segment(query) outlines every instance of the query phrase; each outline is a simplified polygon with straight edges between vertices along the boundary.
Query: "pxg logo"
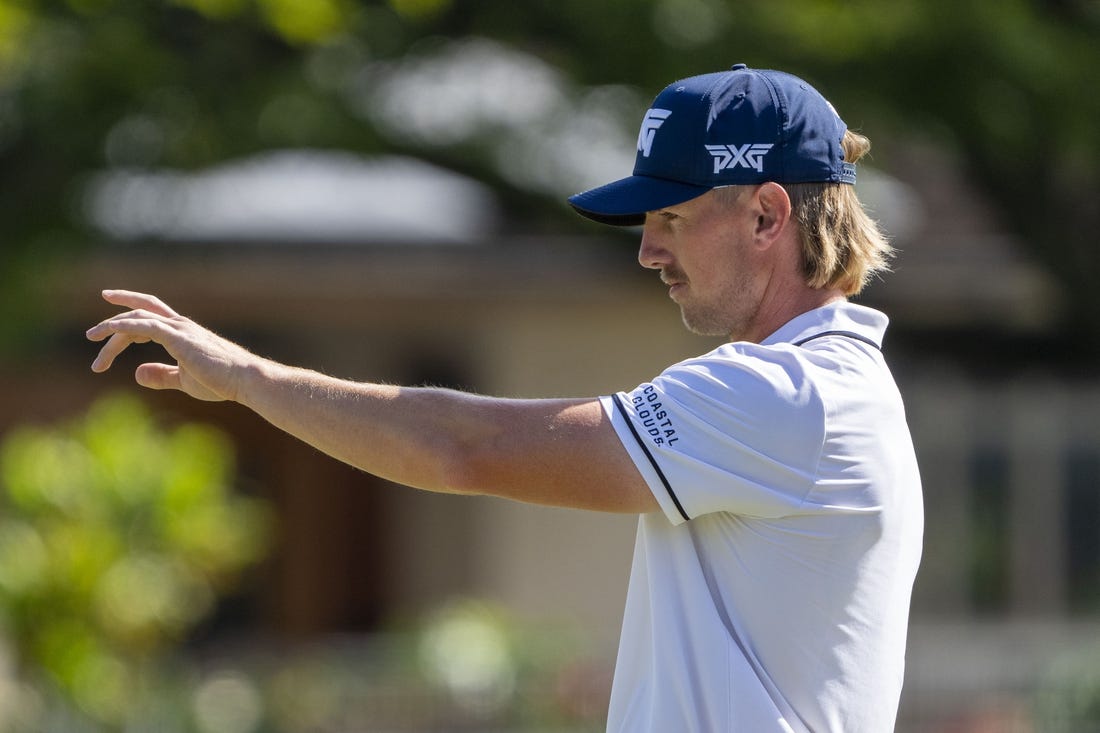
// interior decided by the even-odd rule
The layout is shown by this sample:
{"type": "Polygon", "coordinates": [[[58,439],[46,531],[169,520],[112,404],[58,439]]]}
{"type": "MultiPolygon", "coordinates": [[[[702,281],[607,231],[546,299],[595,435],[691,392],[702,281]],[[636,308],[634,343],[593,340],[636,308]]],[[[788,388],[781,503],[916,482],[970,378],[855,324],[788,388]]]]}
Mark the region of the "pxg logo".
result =
{"type": "Polygon", "coordinates": [[[741,167],[750,168],[762,173],[763,167],[763,157],[774,145],[761,143],[753,144],[749,143],[741,146],[729,145],[705,145],[706,149],[713,157],[714,166],[713,173],[718,174],[721,170],[741,167]]]}

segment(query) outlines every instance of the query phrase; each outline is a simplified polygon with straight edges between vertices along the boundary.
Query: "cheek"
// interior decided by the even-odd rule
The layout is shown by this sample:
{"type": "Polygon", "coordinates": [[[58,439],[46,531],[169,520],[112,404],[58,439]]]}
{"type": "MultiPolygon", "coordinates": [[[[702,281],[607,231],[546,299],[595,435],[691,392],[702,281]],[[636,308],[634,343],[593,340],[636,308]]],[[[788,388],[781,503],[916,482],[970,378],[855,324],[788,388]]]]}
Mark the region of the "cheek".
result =
{"type": "Polygon", "coordinates": [[[696,260],[700,268],[712,276],[719,276],[730,273],[731,268],[737,268],[740,263],[739,250],[735,243],[727,236],[719,236],[715,235],[701,241],[701,245],[696,254],[696,260]]]}

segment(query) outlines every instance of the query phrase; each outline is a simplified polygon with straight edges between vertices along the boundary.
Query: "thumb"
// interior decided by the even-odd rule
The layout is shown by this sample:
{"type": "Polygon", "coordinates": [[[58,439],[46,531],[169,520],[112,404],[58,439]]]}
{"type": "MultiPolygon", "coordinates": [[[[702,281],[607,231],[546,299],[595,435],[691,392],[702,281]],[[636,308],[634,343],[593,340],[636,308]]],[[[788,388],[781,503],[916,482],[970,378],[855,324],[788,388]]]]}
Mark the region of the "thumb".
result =
{"type": "Polygon", "coordinates": [[[178,366],[156,363],[147,363],[139,366],[135,373],[135,379],[140,386],[156,390],[179,390],[196,399],[207,401],[224,401],[223,397],[211,391],[193,379],[184,379],[184,375],[178,366]]]}
{"type": "Polygon", "coordinates": [[[138,384],[144,387],[157,390],[170,389],[182,390],[178,367],[165,364],[153,363],[141,364],[136,370],[135,377],[138,384]]]}

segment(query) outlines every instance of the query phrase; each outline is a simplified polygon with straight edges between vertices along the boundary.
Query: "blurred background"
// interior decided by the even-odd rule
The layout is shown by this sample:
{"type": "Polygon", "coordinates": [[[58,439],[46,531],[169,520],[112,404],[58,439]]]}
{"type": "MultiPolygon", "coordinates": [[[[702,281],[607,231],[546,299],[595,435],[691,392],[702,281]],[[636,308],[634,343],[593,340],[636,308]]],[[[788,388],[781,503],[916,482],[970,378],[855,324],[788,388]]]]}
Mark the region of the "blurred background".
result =
{"type": "Polygon", "coordinates": [[[630,172],[639,120],[654,95],[672,80],[741,63],[789,70],[813,82],[875,147],[860,175],[860,195],[900,248],[894,271],[859,298],[892,316],[886,350],[906,399],[926,489],[926,551],[914,595],[907,678],[897,729],[902,733],[1019,733],[1100,731],[1100,254],[1100,93],[1100,1],[854,0],[384,0],[0,0],[0,731],[248,733],[379,731],[602,731],[636,523],[628,518],[410,492],[345,467],[286,437],[242,409],[133,388],[130,370],[157,352],[136,347],[106,376],[92,376],[85,329],[113,311],[97,295],[105,287],[153,291],[182,312],[268,356],[352,379],[450,386],[508,396],[598,395],[629,388],[715,343],[685,333],[658,280],[635,264],[638,232],[598,227],[572,214],[563,198],[630,172]]]}

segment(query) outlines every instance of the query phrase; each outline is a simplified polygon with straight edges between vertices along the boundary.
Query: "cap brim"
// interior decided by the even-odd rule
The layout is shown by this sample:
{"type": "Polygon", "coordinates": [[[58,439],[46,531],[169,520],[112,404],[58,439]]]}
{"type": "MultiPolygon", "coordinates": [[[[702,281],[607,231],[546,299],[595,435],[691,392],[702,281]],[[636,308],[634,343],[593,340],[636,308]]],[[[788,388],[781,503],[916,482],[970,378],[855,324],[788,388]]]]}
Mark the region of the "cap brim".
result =
{"type": "Polygon", "coordinates": [[[579,214],[594,221],[615,226],[631,226],[644,224],[646,213],[684,202],[705,194],[711,187],[690,184],[645,176],[634,175],[569,197],[568,202],[579,214]]]}

